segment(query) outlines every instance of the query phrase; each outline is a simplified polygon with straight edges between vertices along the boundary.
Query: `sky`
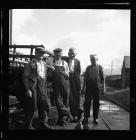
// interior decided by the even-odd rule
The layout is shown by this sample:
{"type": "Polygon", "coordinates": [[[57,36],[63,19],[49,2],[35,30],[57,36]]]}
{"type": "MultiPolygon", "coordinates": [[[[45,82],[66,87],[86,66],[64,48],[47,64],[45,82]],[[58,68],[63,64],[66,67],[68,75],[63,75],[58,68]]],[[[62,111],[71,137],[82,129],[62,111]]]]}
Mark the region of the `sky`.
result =
{"type": "MultiPolygon", "coordinates": [[[[91,64],[89,56],[91,54],[98,54],[98,64],[102,65],[104,70],[105,75],[111,75],[111,64],[112,66],[112,74],[121,74],[121,70],[123,62],[124,56],[130,56],[130,10],[108,9],[13,9],[12,40],[12,44],[21,45],[44,45],[46,49],[52,52],[54,48],[62,48],[63,52],[63,55],[68,55],[68,49],[73,46],[77,52],[76,58],[80,59],[82,72],[84,72],[87,66],[91,64]]],[[[25,50],[18,50],[24,53],[29,54],[29,52],[26,48],[25,50]]]]}

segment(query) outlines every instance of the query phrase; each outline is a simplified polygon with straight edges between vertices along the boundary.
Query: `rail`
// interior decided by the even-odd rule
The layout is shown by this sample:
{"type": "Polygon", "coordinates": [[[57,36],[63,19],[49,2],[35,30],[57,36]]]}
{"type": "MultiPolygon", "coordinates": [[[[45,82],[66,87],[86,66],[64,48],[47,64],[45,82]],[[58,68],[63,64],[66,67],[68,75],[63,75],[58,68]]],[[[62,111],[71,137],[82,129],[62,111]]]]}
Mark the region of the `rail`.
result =
{"type": "Polygon", "coordinates": [[[109,123],[102,114],[103,113],[99,112],[99,115],[102,119],[105,124],[109,130],[112,130],[112,128],[109,123]]]}

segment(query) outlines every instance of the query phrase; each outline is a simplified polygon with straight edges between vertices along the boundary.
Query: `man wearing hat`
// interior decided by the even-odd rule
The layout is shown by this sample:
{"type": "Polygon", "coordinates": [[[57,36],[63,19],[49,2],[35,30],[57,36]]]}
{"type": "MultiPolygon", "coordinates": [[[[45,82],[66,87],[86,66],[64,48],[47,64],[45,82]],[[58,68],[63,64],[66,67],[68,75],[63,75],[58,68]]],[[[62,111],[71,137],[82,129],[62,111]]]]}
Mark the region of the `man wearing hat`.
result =
{"type": "Polygon", "coordinates": [[[85,93],[84,110],[84,118],[83,122],[85,125],[88,124],[88,118],[90,117],[90,113],[91,103],[93,99],[93,123],[95,124],[99,123],[95,120],[97,120],[99,111],[99,105],[100,107],[99,100],[99,95],[104,93],[104,77],[103,70],[102,66],[98,65],[97,62],[98,60],[97,55],[93,54],[95,55],[90,55],[90,57],[91,65],[87,66],[85,73],[84,82],[82,89],[82,92],[87,91],[85,93]],[[86,90],[85,89],[86,87],[86,90]]]}
{"type": "Polygon", "coordinates": [[[55,102],[58,112],[58,117],[59,115],[58,121],[58,125],[62,125],[63,127],[64,123],[64,116],[66,116],[70,117],[71,120],[72,118],[69,107],[69,94],[70,90],[69,83],[69,69],[67,63],[66,61],[65,63],[65,61],[61,59],[62,55],[62,49],[58,48],[57,48],[53,50],[54,54],[54,58],[52,60],[52,66],[55,68],[52,68],[53,74],[53,86],[55,102]]]}
{"type": "Polygon", "coordinates": [[[28,63],[25,67],[24,73],[23,75],[24,83],[26,90],[25,109],[25,118],[26,128],[30,129],[34,129],[33,124],[33,119],[36,112],[38,109],[38,117],[39,125],[39,129],[52,129],[48,126],[47,121],[48,121],[49,109],[48,99],[47,92],[47,83],[46,79],[47,73],[47,68],[46,63],[42,60],[44,55],[45,51],[43,47],[37,47],[35,50],[35,58],[34,58],[30,61],[28,63]]]}

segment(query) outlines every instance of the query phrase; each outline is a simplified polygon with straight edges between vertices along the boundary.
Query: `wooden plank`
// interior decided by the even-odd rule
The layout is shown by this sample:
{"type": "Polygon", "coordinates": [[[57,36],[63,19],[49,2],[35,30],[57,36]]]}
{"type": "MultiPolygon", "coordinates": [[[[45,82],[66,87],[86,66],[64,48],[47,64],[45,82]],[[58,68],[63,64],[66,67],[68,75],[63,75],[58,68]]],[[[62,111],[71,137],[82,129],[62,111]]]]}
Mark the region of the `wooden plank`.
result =
{"type": "Polygon", "coordinates": [[[16,55],[12,54],[9,54],[9,57],[15,57],[24,58],[28,57],[31,58],[35,56],[33,55],[23,55],[19,54],[21,55],[14,54],[16,55]]]}
{"type": "MultiPolygon", "coordinates": [[[[45,47],[42,45],[9,45],[9,48],[19,48],[26,49],[24,48],[31,49],[32,49],[32,50],[36,48],[37,47],[45,47]]],[[[53,56],[53,53],[47,50],[45,50],[45,53],[50,55],[53,56]]],[[[31,51],[31,53],[32,53],[32,52],[31,51]]]]}
{"type": "Polygon", "coordinates": [[[30,48],[43,47],[43,45],[9,45],[9,48],[30,48]]]}

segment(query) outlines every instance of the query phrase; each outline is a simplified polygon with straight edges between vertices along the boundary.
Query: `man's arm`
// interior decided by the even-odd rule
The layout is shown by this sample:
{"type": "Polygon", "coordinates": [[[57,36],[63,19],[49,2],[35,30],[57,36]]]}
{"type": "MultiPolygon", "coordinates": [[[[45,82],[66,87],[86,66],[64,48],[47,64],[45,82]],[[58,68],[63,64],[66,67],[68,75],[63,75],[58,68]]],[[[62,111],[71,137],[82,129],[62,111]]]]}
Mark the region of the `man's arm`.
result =
{"type": "Polygon", "coordinates": [[[84,74],[83,83],[82,90],[80,91],[84,93],[85,92],[86,84],[87,72],[88,67],[87,69],[86,67],[86,70],[84,74]]]}
{"type": "Polygon", "coordinates": [[[60,73],[64,75],[68,80],[69,78],[69,69],[68,65],[66,61],[64,61],[64,66],[63,64],[65,71],[60,71],[60,73]]]}
{"type": "Polygon", "coordinates": [[[48,65],[47,64],[47,68],[51,69],[53,72],[55,70],[54,66],[48,65]]]}
{"type": "Polygon", "coordinates": [[[66,61],[64,61],[64,64],[65,72],[62,72],[65,77],[68,78],[69,78],[69,69],[68,65],[66,61]]]}
{"type": "Polygon", "coordinates": [[[105,87],[104,83],[105,85],[104,79],[104,75],[102,66],[100,66],[100,74],[101,86],[102,94],[104,94],[104,90],[106,89],[104,89],[105,87]]]}
{"type": "Polygon", "coordinates": [[[103,69],[104,68],[100,67],[100,76],[102,85],[104,85],[104,76],[103,69]]]}
{"type": "Polygon", "coordinates": [[[25,68],[23,76],[23,81],[26,91],[26,96],[31,97],[32,97],[32,93],[29,87],[28,81],[28,77],[31,71],[30,63],[28,63],[25,68]]]}
{"type": "Polygon", "coordinates": [[[79,60],[77,59],[76,58],[77,64],[77,71],[76,71],[80,76],[81,70],[81,65],[79,60]]]}
{"type": "Polygon", "coordinates": [[[50,58],[46,60],[46,62],[47,68],[51,69],[53,72],[55,69],[53,65],[53,58],[50,58]]]}

